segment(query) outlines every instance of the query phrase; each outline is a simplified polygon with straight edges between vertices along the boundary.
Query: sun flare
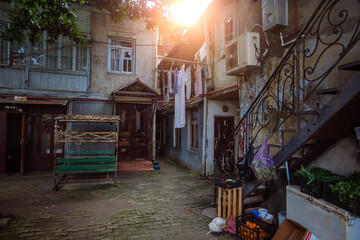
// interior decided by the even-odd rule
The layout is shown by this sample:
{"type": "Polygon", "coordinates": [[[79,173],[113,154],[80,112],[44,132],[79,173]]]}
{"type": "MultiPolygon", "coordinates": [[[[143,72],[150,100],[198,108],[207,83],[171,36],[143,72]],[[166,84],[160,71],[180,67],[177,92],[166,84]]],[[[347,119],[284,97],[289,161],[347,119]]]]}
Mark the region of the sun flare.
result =
{"type": "Polygon", "coordinates": [[[199,17],[203,14],[206,8],[210,3],[213,0],[181,0],[177,2],[172,6],[171,12],[173,19],[178,23],[186,25],[190,25],[194,24],[199,17]]]}

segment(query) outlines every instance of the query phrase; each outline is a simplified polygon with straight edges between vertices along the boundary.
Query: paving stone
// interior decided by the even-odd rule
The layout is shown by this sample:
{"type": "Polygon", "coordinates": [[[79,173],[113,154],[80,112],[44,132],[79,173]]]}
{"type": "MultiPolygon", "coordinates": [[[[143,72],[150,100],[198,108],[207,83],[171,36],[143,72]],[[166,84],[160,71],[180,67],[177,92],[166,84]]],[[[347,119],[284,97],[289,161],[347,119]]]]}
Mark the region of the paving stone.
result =
{"type": "Polygon", "coordinates": [[[108,184],[90,183],[65,184],[61,190],[54,192],[52,188],[53,176],[51,172],[31,174],[26,176],[8,175],[0,175],[0,205],[7,212],[16,215],[7,228],[0,231],[0,239],[119,239],[209,239],[236,239],[228,234],[220,235],[207,235],[208,225],[212,219],[202,216],[201,212],[212,205],[213,181],[198,179],[197,175],[191,172],[177,169],[175,165],[160,160],[161,170],[153,173],[129,174],[118,174],[118,186],[114,187],[108,184]]]}

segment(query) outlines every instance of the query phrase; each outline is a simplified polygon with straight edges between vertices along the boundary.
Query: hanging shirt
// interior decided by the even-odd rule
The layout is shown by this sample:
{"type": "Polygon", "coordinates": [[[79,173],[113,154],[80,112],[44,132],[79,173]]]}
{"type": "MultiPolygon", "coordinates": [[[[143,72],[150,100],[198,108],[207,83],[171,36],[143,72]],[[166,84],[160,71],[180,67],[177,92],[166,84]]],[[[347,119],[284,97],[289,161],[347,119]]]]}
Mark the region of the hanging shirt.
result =
{"type": "Polygon", "coordinates": [[[186,75],[185,73],[186,77],[186,99],[189,99],[191,96],[191,81],[192,83],[191,79],[192,81],[191,76],[191,68],[189,67],[186,71],[186,75]]]}

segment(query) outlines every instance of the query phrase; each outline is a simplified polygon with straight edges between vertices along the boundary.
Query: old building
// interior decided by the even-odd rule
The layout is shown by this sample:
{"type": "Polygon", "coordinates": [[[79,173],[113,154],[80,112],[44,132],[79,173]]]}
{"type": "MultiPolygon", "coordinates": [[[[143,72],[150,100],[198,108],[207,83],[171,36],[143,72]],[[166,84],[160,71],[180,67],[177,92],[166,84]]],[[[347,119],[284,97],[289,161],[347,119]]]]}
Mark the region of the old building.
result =
{"type": "MultiPolygon", "coordinates": [[[[360,100],[359,75],[359,24],[358,3],[351,1],[307,1],[285,0],[254,1],[240,0],[214,0],[198,23],[200,31],[188,32],[188,44],[184,46],[175,46],[168,56],[168,62],[188,63],[184,60],[197,62],[196,54],[201,45],[195,40],[204,33],[202,40],[206,47],[206,58],[203,67],[204,71],[203,84],[204,92],[197,100],[199,116],[199,151],[195,157],[190,147],[190,143],[192,132],[191,99],[186,100],[187,126],[175,130],[172,123],[174,116],[172,98],[164,99],[164,104],[169,105],[159,113],[164,115],[163,152],[189,167],[203,174],[219,176],[236,176],[236,163],[248,150],[250,145],[254,146],[256,152],[264,141],[268,139],[278,175],[273,183],[270,198],[261,201],[268,200],[269,208],[279,211],[285,204],[285,186],[290,180],[289,175],[302,166],[321,166],[345,177],[355,170],[360,170],[358,142],[353,128],[360,126],[360,115],[357,106],[360,100]]],[[[243,188],[243,198],[249,197],[259,186],[265,188],[254,179],[243,188]]],[[[171,65],[164,65],[164,71],[171,69],[171,65]]]]}
{"type": "MultiPolygon", "coordinates": [[[[64,145],[54,146],[53,134],[54,118],[60,114],[80,114],[117,115],[121,116],[122,135],[132,131],[140,136],[132,138],[128,145],[121,145],[120,160],[152,160],[152,122],[153,107],[157,94],[153,89],[156,76],[154,69],[157,51],[156,47],[157,37],[156,31],[147,30],[143,21],[132,21],[125,19],[120,23],[116,24],[111,21],[110,15],[93,8],[74,6],[78,17],[77,22],[87,39],[86,46],[75,45],[65,37],[60,37],[57,43],[52,45],[43,40],[33,46],[28,41],[23,44],[1,41],[0,86],[0,172],[26,172],[53,169],[53,155],[55,150],[57,154],[64,154],[67,148],[73,148],[77,146],[64,145]],[[129,152],[138,152],[137,156],[123,157],[129,152]]],[[[2,4],[0,20],[2,26],[9,23],[7,17],[11,9],[2,4]]]]}

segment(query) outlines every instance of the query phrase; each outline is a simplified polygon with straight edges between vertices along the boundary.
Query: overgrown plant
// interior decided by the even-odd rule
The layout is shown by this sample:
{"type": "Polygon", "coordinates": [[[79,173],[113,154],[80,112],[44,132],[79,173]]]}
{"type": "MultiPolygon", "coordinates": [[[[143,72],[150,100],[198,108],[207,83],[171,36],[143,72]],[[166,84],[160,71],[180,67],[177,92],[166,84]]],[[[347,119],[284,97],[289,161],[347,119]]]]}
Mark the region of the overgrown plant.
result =
{"type": "Polygon", "coordinates": [[[348,207],[350,211],[357,213],[358,213],[359,208],[359,204],[358,200],[360,196],[360,172],[355,171],[356,172],[351,173],[346,180],[340,181],[334,184],[329,185],[333,193],[335,193],[339,200],[344,206],[348,207]]]}
{"type": "Polygon", "coordinates": [[[26,0],[0,0],[0,8],[6,8],[10,13],[9,19],[12,24],[6,25],[2,25],[0,29],[0,38],[8,41],[23,42],[28,38],[32,44],[39,41],[41,35],[45,30],[47,33],[47,43],[55,43],[60,35],[67,37],[76,43],[81,44],[85,44],[86,39],[76,23],[77,16],[75,12],[74,6],[79,5],[84,5],[102,10],[110,14],[111,19],[116,23],[121,21],[125,17],[133,20],[144,19],[147,29],[155,29],[155,27],[162,25],[171,25],[172,20],[169,17],[169,7],[178,0],[38,0],[34,1],[26,0]]]}
{"type": "Polygon", "coordinates": [[[307,180],[306,184],[310,184],[311,183],[315,180],[324,181],[324,182],[338,180],[338,178],[330,171],[319,167],[305,168],[302,166],[301,165],[301,169],[296,171],[295,174],[295,176],[300,177],[302,177],[307,180]]]}

